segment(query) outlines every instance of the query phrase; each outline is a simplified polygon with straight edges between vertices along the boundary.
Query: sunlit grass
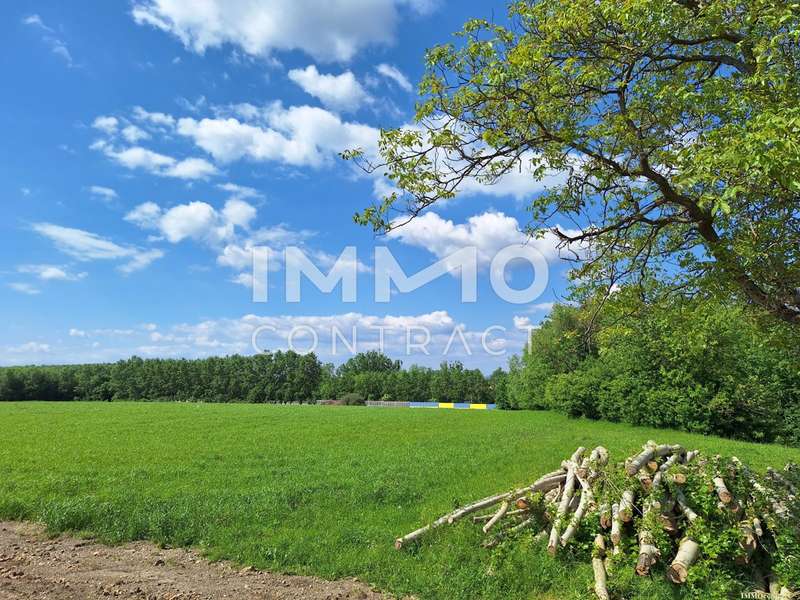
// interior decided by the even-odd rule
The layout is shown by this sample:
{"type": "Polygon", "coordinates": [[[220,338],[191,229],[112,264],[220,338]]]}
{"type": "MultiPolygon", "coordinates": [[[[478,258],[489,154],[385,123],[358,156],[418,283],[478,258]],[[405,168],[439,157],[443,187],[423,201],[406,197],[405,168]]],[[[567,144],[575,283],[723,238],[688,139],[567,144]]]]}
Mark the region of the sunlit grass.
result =
{"type": "MultiPolygon", "coordinates": [[[[0,518],[44,521],[52,531],[90,532],[109,542],[147,538],[162,544],[200,546],[210,557],[231,559],[261,568],[336,578],[354,575],[385,590],[427,598],[587,598],[591,572],[582,562],[572,562],[568,553],[555,562],[526,538],[492,552],[480,548],[478,531],[467,523],[428,538],[410,551],[395,552],[392,539],[468,500],[531,481],[554,468],[578,446],[605,445],[619,461],[650,438],[723,454],[735,454],[758,468],[800,460],[800,450],[598,422],[574,421],[553,413],[378,409],[304,406],[117,403],[0,403],[0,518]]],[[[672,597],[664,582],[644,582],[638,598],[672,597]]]]}

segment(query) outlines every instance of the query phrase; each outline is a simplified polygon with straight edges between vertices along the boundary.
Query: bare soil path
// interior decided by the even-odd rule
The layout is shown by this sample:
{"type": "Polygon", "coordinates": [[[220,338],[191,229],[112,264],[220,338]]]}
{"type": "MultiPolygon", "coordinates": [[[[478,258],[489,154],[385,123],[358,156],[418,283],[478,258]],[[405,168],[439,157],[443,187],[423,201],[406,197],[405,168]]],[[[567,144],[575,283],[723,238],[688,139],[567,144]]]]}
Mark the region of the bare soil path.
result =
{"type": "Polygon", "coordinates": [[[127,600],[209,600],[226,599],[249,600],[261,599],[290,600],[375,600],[388,598],[356,580],[327,581],[312,577],[283,575],[238,568],[226,562],[208,562],[195,551],[182,549],[162,549],[150,543],[139,542],[116,546],[106,546],[94,541],[67,537],[47,538],[41,526],[28,523],[0,522],[0,600],[78,600],[116,598],[127,600]]]}

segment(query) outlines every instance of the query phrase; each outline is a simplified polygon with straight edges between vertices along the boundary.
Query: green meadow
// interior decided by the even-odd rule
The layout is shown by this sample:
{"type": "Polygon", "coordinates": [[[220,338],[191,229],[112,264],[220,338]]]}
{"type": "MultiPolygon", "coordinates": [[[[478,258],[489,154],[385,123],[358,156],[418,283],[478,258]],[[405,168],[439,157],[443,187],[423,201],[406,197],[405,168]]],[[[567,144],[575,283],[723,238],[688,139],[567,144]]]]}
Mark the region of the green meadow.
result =
{"type": "MultiPolygon", "coordinates": [[[[464,522],[424,539],[417,548],[396,552],[393,539],[466,501],[530,482],[554,468],[578,446],[605,445],[617,461],[632,453],[648,438],[716,453],[734,454],[759,469],[800,460],[800,450],[569,418],[550,412],[464,411],[265,405],[149,403],[26,403],[0,403],[0,518],[45,522],[50,531],[94,535],[109,543],[146,539],[165,545],[199,547],[207,556],[276,571],[317,575],[326,578],[357,577],[386,591],[426,598],[588,598],[591,570],[567,550],[554,561],[526,535],[492,550],[482,549],[478,528],[464,522]]],[[[635,582],[637,598],[672,598],[677,592],[658,577],[635,582]]]]}

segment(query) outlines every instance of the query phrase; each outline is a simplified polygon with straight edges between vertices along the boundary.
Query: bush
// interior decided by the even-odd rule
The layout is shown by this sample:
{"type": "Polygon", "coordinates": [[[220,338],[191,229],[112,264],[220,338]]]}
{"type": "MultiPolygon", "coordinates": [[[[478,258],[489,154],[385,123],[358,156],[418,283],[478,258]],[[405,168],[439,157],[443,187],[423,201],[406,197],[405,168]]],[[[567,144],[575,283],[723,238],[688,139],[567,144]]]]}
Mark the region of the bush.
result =
{"type": "Polygon", "coordinates": [[[581,317],[548,320],[533,336],[524,355],[511,361],[508,385],[511,406],[552,408],[568,414],[661,428],[671,428],[761,442],[782,442],[800,446],[800,349],[798,334],[791,326],[761,321],[737,307],[702,299],[676,301],[671,306],[640,306],[636,316],[618,320],[611,310],[605,326],[601,324],[589,346],[594,352],[585,352],[578,362],[566,361],[563,372],[553,359],[571,347],[579,354],[570,330],[564,323],[581,323],[581,317]]]}
{"type": "Polygon", "coordinates": [[[356,392],[350,392],[341,396],[339,400],[342,404],[350,406],[355,405],[364,405],[366,400],[364,396],[356,392]]]}

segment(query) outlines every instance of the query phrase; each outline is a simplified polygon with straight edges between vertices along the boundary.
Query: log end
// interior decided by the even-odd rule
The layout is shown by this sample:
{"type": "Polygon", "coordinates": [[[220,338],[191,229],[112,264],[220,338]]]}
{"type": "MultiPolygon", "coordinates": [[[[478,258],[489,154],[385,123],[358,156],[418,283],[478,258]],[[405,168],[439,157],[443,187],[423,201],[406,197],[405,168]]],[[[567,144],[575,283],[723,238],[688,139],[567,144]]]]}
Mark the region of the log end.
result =
{"type": "Polygon", "coordinates": [[[687,579],[688,573],[688,569],[684,565],[680,564],[674,564],[669,567],[667,573],[667,577],[670,582],[680,585],[685,583],[687,579]]]}
{"type": "Polygon", "coordinates": [[[395,540],[394,546],[396,550],[401,550],[403,546],[403,542],[402,538],[399,538],[395,540]]]}

